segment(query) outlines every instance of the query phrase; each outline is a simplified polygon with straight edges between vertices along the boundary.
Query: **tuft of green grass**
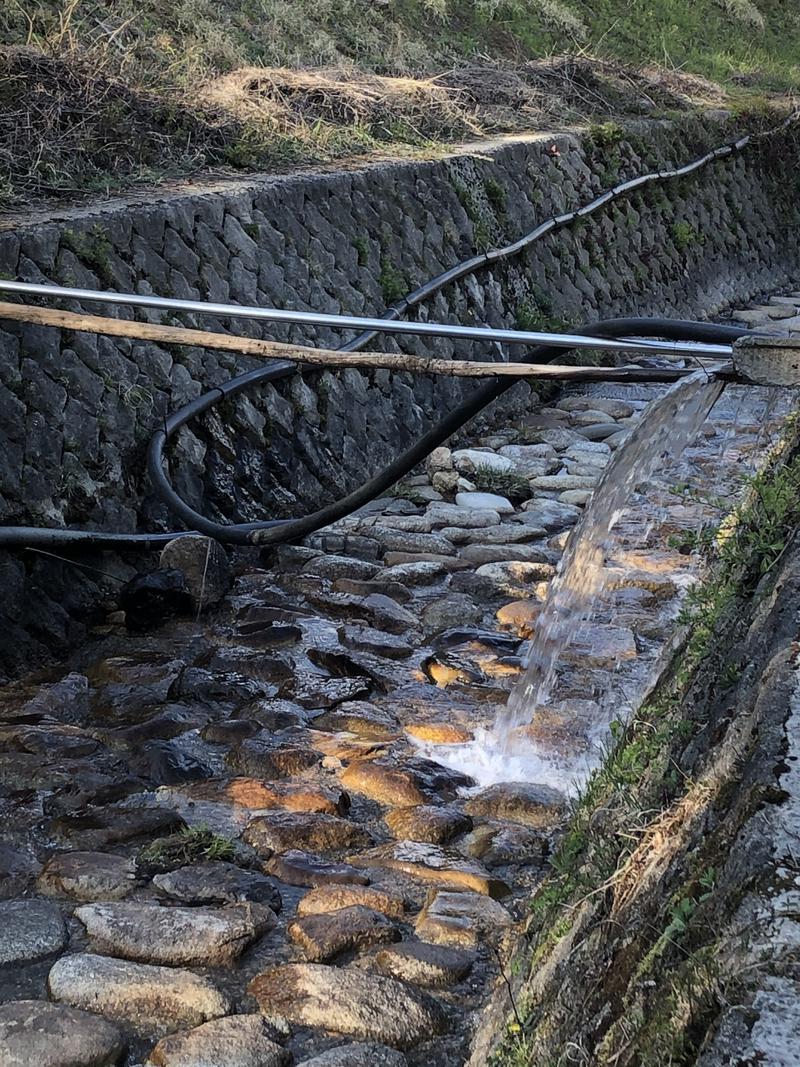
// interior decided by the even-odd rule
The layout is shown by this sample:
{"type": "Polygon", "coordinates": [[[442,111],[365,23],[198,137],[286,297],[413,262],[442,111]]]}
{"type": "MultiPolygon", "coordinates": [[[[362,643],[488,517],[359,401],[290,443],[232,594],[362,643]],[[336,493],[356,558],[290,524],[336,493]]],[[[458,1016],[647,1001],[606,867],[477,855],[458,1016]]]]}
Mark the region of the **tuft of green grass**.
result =
{"type": "Polygon", "coordinates": [[[528,480],[523,476],[507,471],[500,471],[488,465],[480,464],[475,469],[468,477],[479,491],[495,493],[505,496],[513,503],[520,503],[530,498],[533,494],[528,480]]]}
{"type": "Polygon", "coordinates": [[[384,301],[388,305],[400,300],[405,296],[409,289],[403,275],[386,256],[382,256],[380,263],[380,273],[378,279],[384,301]]]}
{"type": "Polygon", "coordinates": [[[235,847],[233,841],[228,838],[216,834],[206,827],[194,827],[184,829],[176,833],[154,840],[140,851],[137,858],[138,865],[155,871],[165,872],[197,862],[214,860],[229,861],[235,857],[235,847]]]}
{"type": "Polygon", "coordinates": [[[674,243],[679,252],[683,252],[693,246],[702,245],[705,239],[691,224],[684,221],[677,221],[671,227],[671,232],[674,243]]]}

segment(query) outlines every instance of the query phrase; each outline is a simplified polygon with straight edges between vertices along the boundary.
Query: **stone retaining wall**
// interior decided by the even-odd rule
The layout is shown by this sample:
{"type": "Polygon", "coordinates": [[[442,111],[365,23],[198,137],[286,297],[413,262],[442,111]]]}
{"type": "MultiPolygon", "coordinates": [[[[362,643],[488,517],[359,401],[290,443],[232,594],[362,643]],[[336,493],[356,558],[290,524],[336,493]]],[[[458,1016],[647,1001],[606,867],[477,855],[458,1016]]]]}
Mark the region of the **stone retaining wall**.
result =
{"type": "MultiPolygon", "coordinates": [[[[388,163],[335,173],[258,179],[84,210],[0,231],[0,269],[6,276],[92,288],[113,288],[189,298],[374,315],[414,286],[478,250],[515,239],[554,213],[580,205],[622,178],[686,161],[730,135],[722,123],[709,121],[679,128],[656,122],[631,135],[606,126],[584,138],[563,134],[484,146],[436,161],[388,163]]],[[[421,313],[434,319],[533,328],[623,314],[706,315],[797,277],[800,209],[792,147],[782,140],[775,150],[755,149],[713,164],[687,179],[662,184],[620,200],[569,231],[545,239],[523,256],[444,289],[421,313]]],[[[169,527],[167,516],[149,494],[142,463],[147,440],[166,412],[252,364],[225,354],[109,339],[5,323],[0,336],[0,522],[122,529],[169,527]]],[[[469,384],[348,370],[308,373],[219,408],[182,436],[172,454],[174,484],[188,500],[212,516],[243,520],[297,513],[341,495],[415,439],[435,414],[455,404],[469,384]]],[[[75,618],[97,591],[75,581],[75,571],[15,556],[0,557],[0,582],[18,640],[33,633],[48,647],[72,641],[75,618]]],[[[348,338],[324,329],[274,327],[270,337],[333,346],[348,338]]],[[[430,354],[490,357],[499,353],[443,340],[424,344],[430,354]]],[[[186,324],[265,335],[257,325],[183,317],[186,324]]],[[[517,386],[509,403],[525,404],[528,387],[517,386]]]]}

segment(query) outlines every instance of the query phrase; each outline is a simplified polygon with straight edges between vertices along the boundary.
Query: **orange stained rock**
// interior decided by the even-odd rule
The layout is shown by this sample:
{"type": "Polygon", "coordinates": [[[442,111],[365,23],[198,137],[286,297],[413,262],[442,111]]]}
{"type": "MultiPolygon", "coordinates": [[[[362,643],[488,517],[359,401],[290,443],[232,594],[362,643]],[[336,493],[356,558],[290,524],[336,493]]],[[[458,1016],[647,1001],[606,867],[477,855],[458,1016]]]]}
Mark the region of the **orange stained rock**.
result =
{"type": "Polygon", "coordinates": [[[282,809],[287,811],[341,815],[349,809],[350,804],[348,794],[336,786],[318,785],[312,782],[271,782],[256,778],[243,776],[227,780],[213,779],[194,783],[185,791],[191,798],[216,801],[227,801],[237,806],[251,810],[282,809]]]}
{"type": "Polygon", "coordinates": [[[358,740],[355,736],[345,733],[334,734],[318,731],[310,731],[309,735],[311,747],[320,752],[324,755],[344,760],[369,760],[386,753],[386,746],[384,742],[366,741],[358,740]]]}
{"type": "Polygon", "coordinates": [[[464,671],[456,667],[434,660],[428,666],[428,673],[437,686],[444,688],[453,683],[467,680],[464,671]]]}
{"type": "Polygon", "coordinates": [[[468,728],[451,723],[415,723],[406,727],[406,731],[409,736],[421,741],[442,744],[457,744],[471,741],[474,735],[468,728]]]}
{"type": "Polygon", "coordinates": [[[503,627],[511,630],[527,640],[534,634],[535,626],[542,609],[541,603],[530,600],[517,600],[509,603],[498,609],[496,616],[498,623],[503,627]]]}
{"type": "Polygon", "coordinates": [[[332,912],[358,905],[364,906],[393,918],[402,918],[405,910],[405,903],[402,897],[371,886],[341,884],[330,884],[311,889],[297,904],[297,915],[302,916],[332,912]]]}

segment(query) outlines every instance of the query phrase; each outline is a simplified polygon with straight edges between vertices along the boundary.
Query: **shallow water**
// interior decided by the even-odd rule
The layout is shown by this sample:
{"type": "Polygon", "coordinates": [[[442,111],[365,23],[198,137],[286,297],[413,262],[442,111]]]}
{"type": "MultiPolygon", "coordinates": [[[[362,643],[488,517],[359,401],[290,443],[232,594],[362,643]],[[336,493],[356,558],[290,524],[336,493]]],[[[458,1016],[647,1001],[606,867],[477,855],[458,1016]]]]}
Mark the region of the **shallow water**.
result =
{"type": "MultiPolygon", "coordinates": [[[[525,780],[552,784],[570,792],[591,770],[590,758],[556,760],[516,732],[531,720],[536,708],[549,703],[557,677],[557,667],[567,646],[573,641],[579,626],[590,618],[612,574],[605,564],[612,544],[612,531],[622,516],[637,485],[646,485],[665,462],[674,461],[695,438],[724,387],[702,370],[679,381],[645,411],[640,422],[613,457],[571,537],[544,602],[534,638],[525,655],[525,669],[490,730],[482,731],[469,744],[437,748],[437,759],[472,775],[481,786],[501,781],[525,780]]],[[[606,722],[597,724],[597,742],[607,730],[606,722]]]]}

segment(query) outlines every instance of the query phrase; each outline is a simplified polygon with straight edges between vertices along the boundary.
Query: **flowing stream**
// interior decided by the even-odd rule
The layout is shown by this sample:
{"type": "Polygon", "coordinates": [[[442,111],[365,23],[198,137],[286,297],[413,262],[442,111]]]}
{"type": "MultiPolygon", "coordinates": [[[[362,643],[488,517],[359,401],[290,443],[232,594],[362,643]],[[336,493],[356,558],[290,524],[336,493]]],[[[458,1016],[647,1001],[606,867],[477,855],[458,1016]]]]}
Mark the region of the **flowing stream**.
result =
{"type": "Polygon", "coordinates": [[[652,403],[623,446],[614,455],[573,533],[547,594],[526,659],[524,671],[490,730],[480,731],[471,744],[455,746],[447,753],[438,748],[436,758],[471,774],[482,785],[500,781],[522,780],[539,781],[565,788],[563,765],[557,767],[528,743],[522,750],[514,731],[531,721],[537,707],[546,705],[552,695],[558,664],[565,650],[593,612],[597,601],[612,574],[605,565],[613,531],[637,485],[648,483],[666,459],[675,460],[695,438],[722,390],[724,384],[709,378],[707,371],[701,370],[677,382],[663,396],[652,403]]]}

